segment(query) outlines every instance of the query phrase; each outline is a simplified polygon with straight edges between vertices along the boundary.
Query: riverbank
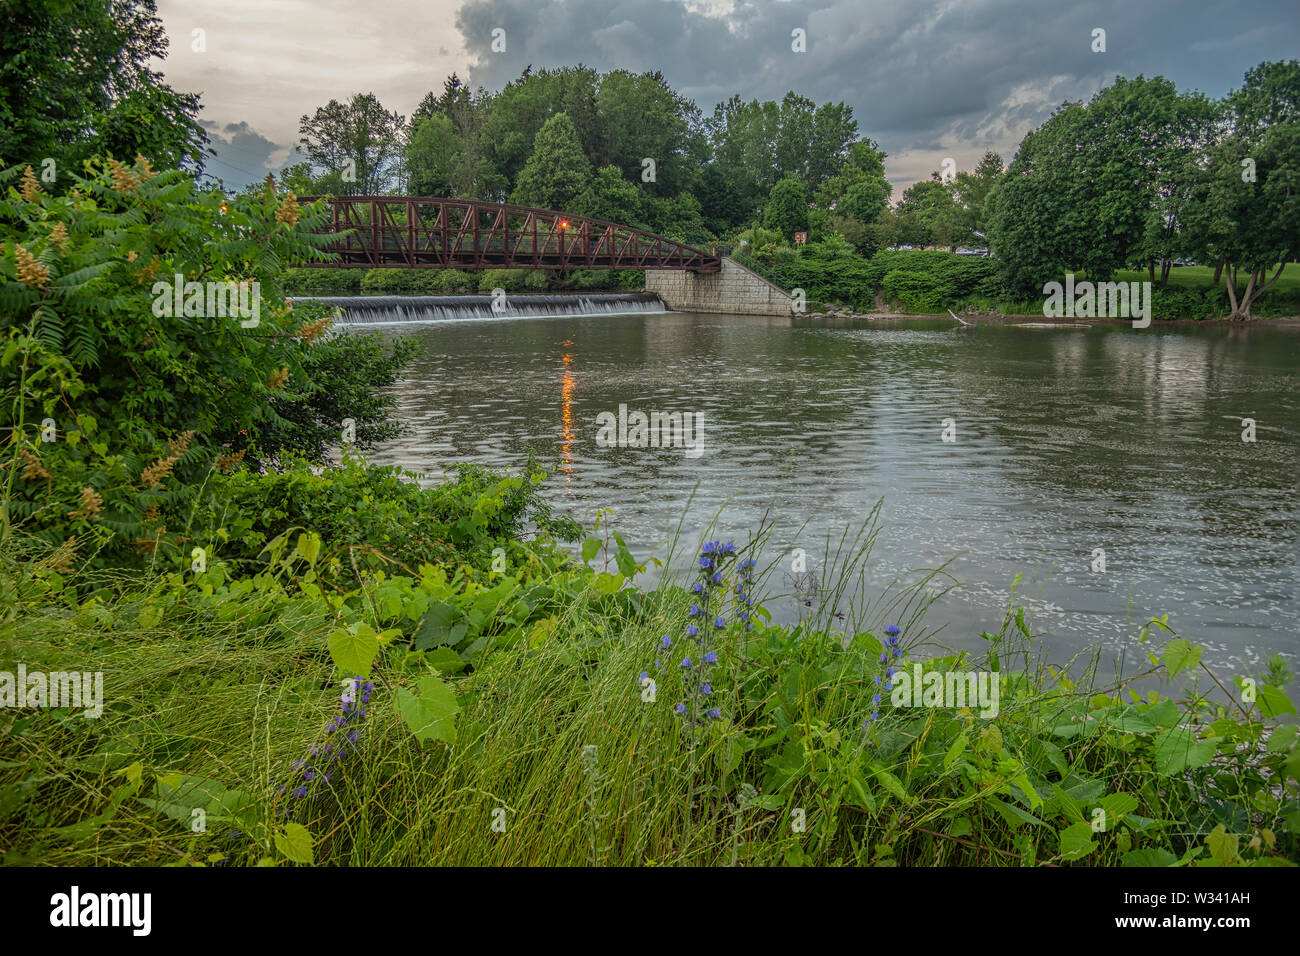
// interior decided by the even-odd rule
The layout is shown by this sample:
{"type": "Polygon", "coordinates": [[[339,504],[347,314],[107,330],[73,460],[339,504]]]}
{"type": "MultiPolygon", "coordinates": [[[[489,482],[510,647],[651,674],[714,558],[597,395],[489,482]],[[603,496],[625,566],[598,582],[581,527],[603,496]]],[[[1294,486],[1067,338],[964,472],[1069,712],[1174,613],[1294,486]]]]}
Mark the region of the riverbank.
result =
{"type": "MultiPolygon", "coordinates": [[[[77,671],[103,674],[102,712],[87,720],[76,705],[0,711],[0,836],[6,865],[1009,865],[1154,866],[1287,865],[1299,857],[1300,803],[1275,785],[1300,771],[1293,726],[1278,726],[1286,695],[1265,683],[1254,703],[1210,704],[1194,690],[1201,650],[1155,621],[1142,631],[1153,661],[1118,683],[1099,684],[1088,664],[1061,669],[1040,666],[1026,612],[1012,605],[984,656],[927,656],[920,647],[925,605],[905,601],[880,625],[835,622],[832,607],[813,607],[798,629],[765,624],[774,568],[750,565],[763,537],[702,545],[695,591],[664,583],[650,591],[635,586],[643,567],[609,527],[585,539],[582,563],[560,557],[549,538],[466,540],[453,560],[384,563],[355,577],[337,536],[291,535],[261,571],[215,559],[200,575],[119,575],[109,587],[38,563],[0,562],[0,584],[12,609],[0,625],[0,653],[32,674],[77,671]],[[1124,689],[1138,679],[1160,679],[1161,690],[1133,699],[1124,689]]],[[[440,488],[419,492],[452,528],[499,497],[503,486],[491,481],[478,493],[440,488]]],[[[872,561],[870,525],[855,540],[844,573],[872,561]]],[[[300,489],[304,505],[320,489],[300,489]]]]}
{"type": "MultiPolygon", "coordinates": [[[[1089,317],[1053,318],[1038,313],[956,312],[957,316],[968,325],[1018,325],[1095,326],[1132,327],[1132,320],[1089,317]]],[[[1152,319],[1152,327],[1198,327],[1222,325],[1243,328],[1270,328],[1300,331],[1300,315],[1288,316],[1259,316],[1246,321],[1226,318],[1200,319],[1152,319]]],[[[809,318],[841,318],[880,321],[954,320],[951,314],[946,313],[912,313],[892,311],[877,311],[861,313],[840,310],[808,313],[809,318]]]]}

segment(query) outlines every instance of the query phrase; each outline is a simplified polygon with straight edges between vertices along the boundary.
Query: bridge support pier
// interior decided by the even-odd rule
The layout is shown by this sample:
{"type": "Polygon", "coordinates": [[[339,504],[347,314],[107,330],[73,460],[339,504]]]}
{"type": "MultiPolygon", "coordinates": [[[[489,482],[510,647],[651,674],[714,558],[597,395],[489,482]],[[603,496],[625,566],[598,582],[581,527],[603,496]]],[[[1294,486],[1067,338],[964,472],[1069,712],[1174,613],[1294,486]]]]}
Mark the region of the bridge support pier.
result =
{"type": "Polygon", "coordinates": [[[730,258],[722,256],[720,272],[700,273],[688,271],[646,270],[646,290],[656,294],[672,311],[709,312],[730,314],[791,315],[791,295],[730,258]]]}

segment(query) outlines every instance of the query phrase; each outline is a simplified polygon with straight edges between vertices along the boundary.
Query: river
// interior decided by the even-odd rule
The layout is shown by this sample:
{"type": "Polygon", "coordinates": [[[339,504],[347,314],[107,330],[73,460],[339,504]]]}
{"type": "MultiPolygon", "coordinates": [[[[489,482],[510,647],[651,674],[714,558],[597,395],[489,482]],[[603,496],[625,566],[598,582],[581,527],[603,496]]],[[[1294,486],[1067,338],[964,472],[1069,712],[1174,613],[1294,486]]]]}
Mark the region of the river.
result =
{"type": "Polygon", "coordinates": [[[719,532],[741,543],[766,511],[777,522],[763,559],[780,563],[768,579],[771,609],[778,620],[793,620],[799,604],[787,595],[795,547],[804,549],[810,569],[822,568],[827,539],[860,522],[883,497],[882,528],[869,564],[868,587],[878,588],[913,569],[947,566],[960,586],[937,602],[925,619],[941,645],[979,649],[981,631],[998,629],[1014,578],[1051,659],[1062,662],[1090,645],[1140,658],[1134,636],[1147,618],[1164,614],[1181,635],[1206,647],[1206,659],[1231,673],[1258,672],[1270,655],[1300,651],[1297,525],[1300,335],[1289,329],[1230,326],[1035,328],[985,325],[958,331],[950,320],[876,321],[667,313],[442,321],[385,327],[418,338],[427,347],[400,390],[400,412],[412,434],[368,456],[372,462],[401,465],[436,480],[458,459],[513,466],[529,446],[562,470],[545,486],[552,501],[586,524],[604,507],[639,559],[665,555],[669,532],[680,522],[691,543],[720,508],[719,532]],[[602,447],[596,440],[600,413],[618,414],[620,404],[632,411],[704,413],[702,454],[681,448],[602,447]],[[1243,441],[1244,418],[1254,419],[1254,442],[1243,441]]]}

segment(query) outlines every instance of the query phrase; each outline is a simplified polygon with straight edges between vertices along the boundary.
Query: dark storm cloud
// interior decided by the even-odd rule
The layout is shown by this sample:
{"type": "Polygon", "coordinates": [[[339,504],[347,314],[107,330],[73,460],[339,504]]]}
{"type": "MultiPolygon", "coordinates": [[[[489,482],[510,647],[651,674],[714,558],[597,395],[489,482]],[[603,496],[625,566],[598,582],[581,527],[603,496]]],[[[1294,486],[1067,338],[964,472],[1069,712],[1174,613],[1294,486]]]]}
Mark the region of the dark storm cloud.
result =
{"type": "Polygon", "coordinates": [[[282,165],[287,150],[255,131],[245,122],[227,124],[223,127],[202,119],[201,123],[208,132],[211,146],[217,155],[205,158],[205,172],[229,186],[235,188],[264,177],[269,171],[282,165]]]}
{"type": "Polygon", "coordinates": [[[496,90],[530,64],[535,68],[581,63],[601,69],[661,70],[671,84],[709,113],[717,102],[738,91],[744,98],[778,99],[790,88],[819,102],[842,100],[853,106],[863,134],[877,139],[891,154],[890,177],[904,182],[923,177],[943,155],[955,155],[962,167],[972,165],[987,147],[999,149],[1008,161],[1021,137],[1066,99],[1086,98],[1116,75],[1165,74],[1182,88],[1197,88],[1217,97],[1239,83],[1245,70],[1262,60],[1288,58],[1300,47],[1300,20],[1293,3],[1247,0],[1233,4],[1155,0],[1071,4],[994,0],[883,2],[879,0],[809,0],[802,2],[679,3],[662,0],[467,0],[455,20],[472,59],[471,82],[496,90]],[[807,53],[791,52],[791,30],[806,29],[807,53]],[[1106,53],[1092,52],[1093,28],[1105,29],[1106,53]],[[493,28],[505,29],[506,52],[491,51],[493,28]]]}
{"type": "Polygon", "coordinates": [[[387,107],[409,116],[426,91],[439,89],[450,72],[496,90],[531,64],[536,68],[582,63],[600,69],[661,70],[671,85],[695,101],[705,114],[736,92],[746,99],[778,99],[789,89],[821,102],[846,102],[853,107],[863,135],[877,139],[890,154],[885,168],[898,186],[927,177],[949,155],[969,169],[989,147],[1009,160],[1021,138],[1064,100],[1086,98],[1117,75],[1164,74],[1179,85],[1218,96],[1241,83],[1244,71],[1263,60],[1295,57],[1300,49],[1300,18],[1293,0],[1111,0],[1070,4],[1040,0],[405,0],[362,5],[346,0],[158,0],[173,47],[160,67],[177,89],[200,92],[219,156],[209,170],[235,188],[297,158],[298,119],[333,99],[373,91],[387,107]],[[807,54],[791,52],[791,30],[807,30],[807,54]],[[1107,53],[1091,53],[1091,30],[1106,29],[1107,53]],[[493,28],[506,30],[506,53],[491,52],[493,28]],[[206,31],[206,51],[194,51],[190,38],[195,27],[206,31]]]}

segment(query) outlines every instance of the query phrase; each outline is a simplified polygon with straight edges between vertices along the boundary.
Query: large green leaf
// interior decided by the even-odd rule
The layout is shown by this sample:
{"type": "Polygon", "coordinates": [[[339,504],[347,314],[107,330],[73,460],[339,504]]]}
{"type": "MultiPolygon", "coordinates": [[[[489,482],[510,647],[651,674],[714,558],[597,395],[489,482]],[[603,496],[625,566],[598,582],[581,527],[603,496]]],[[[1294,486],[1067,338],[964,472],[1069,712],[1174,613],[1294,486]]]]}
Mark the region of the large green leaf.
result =
{"type": "Polygon", "coordinates": [[[1284,692],[1278,688],[1267,684],[1261,684],[1258,689],[1258,705],[1261,712],[1269,718],[1276,718],[1286,714],[1297,714],[1296,708],[1284,692]]]}
{"type": "Polygon", "coordinates": [[[1198,740],[1194,732],[1185,728],[1175,727],[1158,734],[1155,739],[1155,761],[1157,772],[1164,775],[1172,775],[1180,773],[1187,769],[1195,769],[1208,763],[1215,755],[1220,738],[1210,738],[1206,740],[1198,740]]]}
{"type": "Polygon", "coordinates": [[[1092,839],[1092,830],[1090,825],[1086,823],[1077,823],[1059,832],[1061,857],[1067,860],[1079,859],[1095,850],[1097,845],[1092,839]]]}
{"type": "Polygon", "coordinates": [[[1121,865],[1127,867],[1166,867],[1174,865],[1178,858],[1167,850],[1155,848],[1134,850],[1123,855],[1121,859],[1121,865]]]}
{"type": "Polygon", "coordinates": [[[356,623],[346,628],[338,628],[330,634],[327,641],[329,650],[336,667],[346,675],[365,675],[369,673],[372,664],[378,654],[379,642],[377,633],[367,623],[356,623]]]}
{"type": "Polygon", "coordinates": [[[414,635],[414,647],[418,650],[427,650],[450,643],[449,638],[452,624],[459,616],[460,611],[452,605],[444,602],[438,602],[430,605],[414,635]]]}
{"type": "Polygon", "coordinates": [[[1186,639],[1178,638],[1169,642],[1162,658],[1170,677],[1177,675],[1181,671],[1193,668],[1199,663],[1203,650],[1200,646],[1191,644],[1186,639]]]}
{"type": "Polygon", "coordinates": [[[308,830],[300,824],[293,822],[286,824],[284,831],[274,833],[274,843],[283,856],[292,861],[307,864],[313,864],[313,850],[312,839],[308,830]]]}
{"type": "Polygon", "coordinates": [[[396,709],[420,744],[432,739],[442,740],[448,744],[455,744],[455,717],[459,710],[453,689],[438,677],[430,675],[422,678],[419,683],[419,697],[404,688],[398,688],[395,697],[396,709]]]}

